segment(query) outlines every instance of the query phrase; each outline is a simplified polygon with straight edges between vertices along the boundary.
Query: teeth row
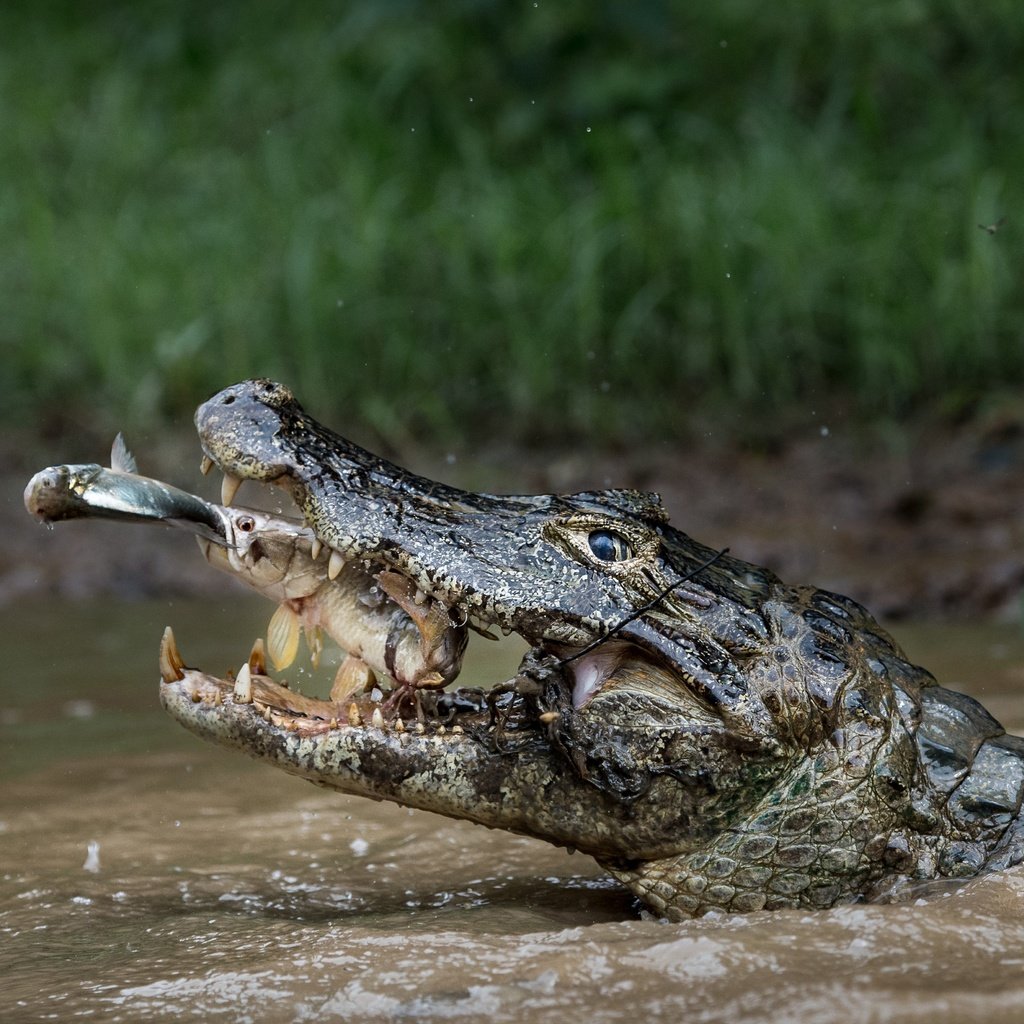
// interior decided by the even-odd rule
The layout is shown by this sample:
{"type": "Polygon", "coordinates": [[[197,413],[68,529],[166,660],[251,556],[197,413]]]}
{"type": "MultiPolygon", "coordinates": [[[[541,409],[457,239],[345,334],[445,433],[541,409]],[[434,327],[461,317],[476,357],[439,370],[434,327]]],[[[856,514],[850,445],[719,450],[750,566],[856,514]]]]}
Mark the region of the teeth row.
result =
{"type": "MultiPolygon", "coordinates": [[[[234,704],[254,704],[253,675],[267,675],[263,639],[257,639],[247,661],[241,665],[234,682],[232,696],[234,704]]],[[[161,676],[167,684],[182,680],[185,675],[185,665],[178,649],[172,629],[167,626],[161,639],[159,660],[161,676]]],[[[407,733],[407,725],[400,717],[389,724],[384,718],[381,708],[375,707],[371,713],[370,726],[383,731],[390,729],[399,734],[407,733]]],[[[353,701],[348,708],[347,718],[349,726],[363,726],[362,717],[357,704],[353,701]]],[[[464,733],[460,725],[453,725],[449,730],[443,725],[438,725],[435,730],[436,735],[459,735],[464,733]]],[[[427,731],[424,722],[418,721],[410,727],[418,735],[424,735],[427,731]]],[[[268,705],[257,704],[267,722],[272,721],[272,712],[268,705]]],[[[212,695],[202,695],[198,690],[192,693],[192,699],[197,703],[212,695]]],[[[212,694],[213,704],[223,703],[219,689],[212,694]]],[[[290,728],[295,728],[294,719],[288,719],[285,724],[290,728]]],[[[337,728],[338,722],[333,718],[330,723],[332,728],[337,728]]]]}
{"type": "MultiPolygon", "coordinates": [[[[242,479],[225,472],[221,486],[221,501],[224,506],[231,506],[242,483],[242,479]]],[[[328,564],[328,580],[335,581],[348,560],[346,556],[332,548],[328,564]]],[[[488,624],[483,623],[464,612],[464,620],[459,625],[467,623],[479,634],[489,639],[495,640],[499,639],[489,628],[488,624]]],[[[315,561],[319,558],[324,548],[323,542],[315,536],[311,544],[311,557],[315,561]]],[[[414,603],[419,606],[426,604],[430,597],[418,587],[413,597],[414,603]]],[[[204,455],[200,467],[205,476],[215,464],[209,456],[204,455]]]]}
{"type": "MultiPolygon", "coordinates": [[[[225,472],[221,486],[221,503],[225,506],[231,506],[242,483],[242,479],[225,472]]],[[[341,552],[332,549],[328,565],[328,578],[332,581],[336,579],[348,559],[341,552]]],[[[466,621],[479,634],[493,640],[500,639],[489,628],[489,624],[484,623],[466,613],[466,621]]],[[[320,556],[324,547],[323,542],[314,536],[311,546],[311,557],[315,562],[320,556]]],[[[215,464],[209,456],[203,455],[200,468],[203,475],[208,474],[215,464]]],[[[430,597],[417,587],[413,600],[418,605],[426,604],[430,597]]],[[[503,628],[502,633],[508,633],[503,628]]],[[[366,563],[368,569],[370,563],[366,563]]]]}

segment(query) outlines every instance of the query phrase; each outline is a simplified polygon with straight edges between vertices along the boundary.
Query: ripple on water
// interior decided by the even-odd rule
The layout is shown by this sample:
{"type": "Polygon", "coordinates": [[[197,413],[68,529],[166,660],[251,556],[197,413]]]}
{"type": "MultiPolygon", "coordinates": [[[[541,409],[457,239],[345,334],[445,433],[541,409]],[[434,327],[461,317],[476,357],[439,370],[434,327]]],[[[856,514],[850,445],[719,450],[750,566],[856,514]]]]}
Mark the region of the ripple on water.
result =
{"type": "MultiPolygon", "coordinates": [[[[136,652],[105,650],[90,668],[69,613],[63,627],[78,662],[6,696],[18,724],[3,726],[22,754],[0,790],[0,1020],[225,1021],[446,1020],[635,1022],[876,1021],[941,1024],[970,1020],[1019,1021],[1024,990],[1024,868],[1003,872],[904,905],[843,907],[819,913],[778,912],[668,924],[638,916],[633,902],[587,859],[514,837],[382,804],[337,797],[235,756],[199,744],[158,713],[145,712],[156,696],[138,688],[144,670],[136,652]],[[62,716],[63,701],[95,700],[89,717],[62,716]],[[135,667],[121,679],[99,671],[123,658],[135,667]],[[99,844],[93,870],[86,869],[90,841],[99,844]],[[122,708],[138,708],[127,736],[122,708]],[[55,697],[54,714],[45,718],[46,692],[55,697]],[[103,678],[103,691],[89,690],[93,678],[103,678]]],[[[1024,721],[1008,672],[1020,663],[1002,653],[986,677],[1011,716],[1024,721]]],[[[152,635],[158,636],[167,608],[161,608],[152,635]]],[[[135,644],[138,631],[124,630],[125,643],[135,644]]],[[[29,679],[30,658],[16,677],[29,679]]]]}

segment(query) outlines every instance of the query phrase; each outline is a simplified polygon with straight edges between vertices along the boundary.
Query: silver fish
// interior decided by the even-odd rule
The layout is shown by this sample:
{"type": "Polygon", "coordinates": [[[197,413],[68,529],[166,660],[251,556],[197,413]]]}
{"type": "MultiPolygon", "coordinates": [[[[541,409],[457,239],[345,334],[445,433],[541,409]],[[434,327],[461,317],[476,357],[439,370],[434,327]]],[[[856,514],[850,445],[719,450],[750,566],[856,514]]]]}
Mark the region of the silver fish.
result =
{"type": "Polygon", "coordinates": [[[304,633],[314,664],[318,663],[325,633],[346,652],[332,688],[332,698],[339,701],[390,677],[398,686],[399,696],[420,689],[441,688],[458,675],[466,645],[466,616],[452,616],[442,603],[424,598],[407,580],[381,566],[370,567],[329,554],[304,521],[245,508],[214,504],[188,492],[140,474],[119,433],[114,444],[109,468],[94,464],[53,466],[34,475],[24,494],[26,509],[45,523],[92,518],[172,525],[195,534],[207,562],[239,579],[279,605],[268,626],[267,651],[276,669],[287,668],[296,658],[300,636],[304,633]]]}

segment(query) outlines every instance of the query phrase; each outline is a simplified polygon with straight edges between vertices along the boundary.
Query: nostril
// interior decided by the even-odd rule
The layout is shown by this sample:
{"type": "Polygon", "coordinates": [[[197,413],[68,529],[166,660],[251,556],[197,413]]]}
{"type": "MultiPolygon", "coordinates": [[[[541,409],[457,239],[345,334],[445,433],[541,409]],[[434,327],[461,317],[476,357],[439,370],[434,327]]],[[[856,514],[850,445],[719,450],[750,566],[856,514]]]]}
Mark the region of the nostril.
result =
{"type": "Polygon", "coordinates": [[[227,395],[223,400],[222,404],[227,405],[233,404],[236,398],[232,395],[227,395]]]}

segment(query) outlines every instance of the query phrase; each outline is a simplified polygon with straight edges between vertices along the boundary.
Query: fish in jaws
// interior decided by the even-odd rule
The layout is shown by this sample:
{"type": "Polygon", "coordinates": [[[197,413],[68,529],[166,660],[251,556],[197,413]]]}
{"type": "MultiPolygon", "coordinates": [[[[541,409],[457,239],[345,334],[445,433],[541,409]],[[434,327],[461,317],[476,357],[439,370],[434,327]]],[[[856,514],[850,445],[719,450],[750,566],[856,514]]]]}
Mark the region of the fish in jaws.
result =
{"type": "MultiPolygon", "coordinates": [[[[240,750],[319,785],[446,814],[587,852],[655,912],[671,918],[787,907],[820,908],[860,899],[899,898],[927,880],[965,878],[1024,860],[1024,740],[1008,735],[977,701],[938,685],[928,672],[912,663],[865,609],[851,599],[810,586],[788,586],[767,570],[703,546],[672,526],[658,496],[623,489],[519,497],[474,493],[424,479],[361,449],[313,419],[279,382],[252,379],[224,389],[195,414],[205,465],[222,471],[227,508],[244,480],[281,487],[295,500],[311,540],[308,561],[326,560],[326,582],[365,595],[364,584],[344,581],[352,566],[375,584],[389,614],[402,615],[418,637],[423,681],[436,628],[515,632],[529,647],[516,676],[483,690],[457,687],[461,657],[444,656],[448,689],[396,679],[381,701],[357,687],[342,714],[337,702],[293,697],[267,676],[261,655],[250,657],[232,680],[187,667],[169,630],[160,645],[161,701],[174,718],[201,737],[240,750]]],[[[285,567],[276,586],[286,587],[297,567],[285,567]]],[[[205,539],[228,558],[236,546],[205,539]]],[[[286,591],[263,590],[279,604],[286,591]]]]}

